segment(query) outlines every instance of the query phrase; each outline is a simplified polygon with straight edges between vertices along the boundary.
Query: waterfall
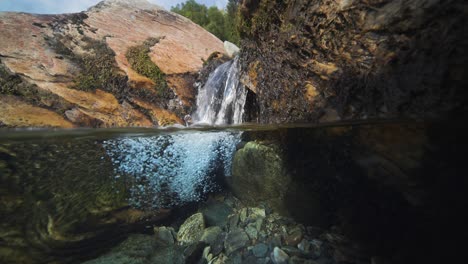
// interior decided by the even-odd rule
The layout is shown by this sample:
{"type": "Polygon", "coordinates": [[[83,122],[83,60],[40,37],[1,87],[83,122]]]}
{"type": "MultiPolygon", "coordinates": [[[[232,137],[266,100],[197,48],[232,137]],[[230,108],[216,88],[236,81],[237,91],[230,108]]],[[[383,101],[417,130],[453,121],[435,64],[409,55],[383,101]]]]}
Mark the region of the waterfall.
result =
{"type": "Polygon", "coordinates": [[[247,95],[247,90],[240,81],[239,57],[237,57],[233,60],[225,63],[219,66],[215,71],[211,73],[205,85],[199,89],[197,100],[197,109],[193,117],[194,123],[215,125],[234,124],[239,124],[243,122],[244,107],[247,95]]]}
{"type": "MultiPolygon", "coordinates": [[[[230,176],[231,170],[231,164],[237,145],[241,140],[241,132],[186,132],[188,133],[171,134],[152,137],[136,137],[122,138],[105,141],[103,145],[115,168],[116,180],[125,180],[129,186],[129,203],[138,208],[157,208],[178,206],[186,203],[199,201],[208,193],[214,191],[218,187],[215,180],[216,176],[230,176]]],[[[247,95],[247,90],[240,82],[239,60],[237,56],[234,60],[224,63],[211,73],[205,85],[199,88],[199,93],[197,99],[197,109],[193,116],[194,123],[212,125],[241,124],[247,95]]]]}
{"type": "Polygon", "coordinates": [[[116,180],[124,180],[129,183],[129,203],[133,206],[139,208],[156,208],[171,207],[201,200],[205,194],[215,191],[219,187],[216,182],[215,175],[222,176],[230,176],[232,159],[236,149],[236,145],[240,142],[241,132],[191,132],[148,137],[135,137],[121,138],[105,141],[103,145],[114,166],[116,180]]]}

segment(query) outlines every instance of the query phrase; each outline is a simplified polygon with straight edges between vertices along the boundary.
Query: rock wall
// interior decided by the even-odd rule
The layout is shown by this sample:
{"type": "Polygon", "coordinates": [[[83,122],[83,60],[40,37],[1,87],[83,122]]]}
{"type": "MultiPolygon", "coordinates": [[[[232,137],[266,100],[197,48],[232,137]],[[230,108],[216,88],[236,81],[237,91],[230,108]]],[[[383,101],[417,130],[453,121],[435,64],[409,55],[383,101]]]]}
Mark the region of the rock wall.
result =
{"type": "Polygon", "coordinates": [[[315,1],[297,0],[244,0],[240,7],[241,21],[243,80],[255,95],[252,109],[258,113],[253,121],[268,123],[307,121],[327,122],[343,119],[392,118],[399,117],[414,118],[430,118],[466,112],[466,88],[467,38],[467,5],[464,1],[451,0],[447,1],[429,0],[408,1],[400,0],[319,0],[315,1]]]}
{"type": "Polygon", "coordinates": [[[183,123],[180,117],[191,112],[195,97],[193,84],[196,74],[210,54],[214,52],[224,52],[223,43],[211,34],[189,20],[144,1],[128,1],[106,0],[82,13],[57,15],[38,15],[22,13],[0,13],[0,97],[2,101],[20,101],[13,116],[10,109],[0,108],[0,125],[11,127],[38,126],[68,127],[73,126],[90,126],[95,127],[150,126],[183,123]],[[45,111],[56,113],[49,123],[49,114],[41,115],[45,111]],[[33,117],[30,108],[42,108],[33,117]]]}

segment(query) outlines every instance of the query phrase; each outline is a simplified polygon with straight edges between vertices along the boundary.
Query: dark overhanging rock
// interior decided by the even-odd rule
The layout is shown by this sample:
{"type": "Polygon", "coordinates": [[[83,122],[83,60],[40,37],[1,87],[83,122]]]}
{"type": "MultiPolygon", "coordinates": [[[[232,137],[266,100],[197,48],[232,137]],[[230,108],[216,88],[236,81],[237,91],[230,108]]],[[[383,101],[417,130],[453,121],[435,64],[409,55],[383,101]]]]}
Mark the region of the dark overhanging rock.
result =
{"type": "Polygon", "coordinates": [[[251,84],[250,89],[256,93],[257,114],[261,123],[305,122],[316,122],[331,109],[340,115],[323,121],[335,121],[339,119],[354,119],[412,117],[424,118],[445,117],[462,112],[466,115],[466,93],[464,88],[467,84],[466,65],[468,44],[465,37],[467,25],[466,4],[461,1],[406,1],[394,0],[372,1],[276,1],[272,0],[252,1],[244,0],[241,6],[241,34],[243,38],[241,60],[245,83],[251,84]]]}

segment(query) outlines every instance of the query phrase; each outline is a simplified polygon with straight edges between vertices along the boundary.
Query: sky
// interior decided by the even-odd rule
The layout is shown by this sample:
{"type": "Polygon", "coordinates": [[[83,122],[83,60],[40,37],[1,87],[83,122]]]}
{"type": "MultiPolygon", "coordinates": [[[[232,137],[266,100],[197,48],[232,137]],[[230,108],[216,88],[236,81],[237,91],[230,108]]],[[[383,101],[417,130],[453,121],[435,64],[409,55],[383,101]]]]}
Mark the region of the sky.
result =
{"type": "MultiPolygon", "coordinates": [[[[102,0],[0,0],[0,11],[9,11],[22,12],[46,14],[66,13],[70,13],[83,11],[101,1],[102,0]]],[[[178,3],[185,2],[185,0],[147,0],[165,8],[168,10],[173,6],[174,6],[178,3]]],[[[227,5],[227,0],[195,0],[199,3],[202,3],[208,6],[216,5],[219,8],[223,8],[227,5]]]]}

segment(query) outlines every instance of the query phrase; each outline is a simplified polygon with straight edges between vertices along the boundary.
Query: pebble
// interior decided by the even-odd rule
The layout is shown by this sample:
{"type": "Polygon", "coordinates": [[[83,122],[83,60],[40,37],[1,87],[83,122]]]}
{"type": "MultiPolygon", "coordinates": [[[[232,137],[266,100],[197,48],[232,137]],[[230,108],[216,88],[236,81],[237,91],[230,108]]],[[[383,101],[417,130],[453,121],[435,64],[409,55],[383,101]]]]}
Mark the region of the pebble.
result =
{"type": "Polygon", "coordinates": [[[285,244],[291,246],[297,246],[301,241],[303,237],[303,233],[300,227],[296,227],[290,231],[288,235],[285,236],[285,244]]]}
{"type": "Polygon", "coordinates": [[[200,240],[211,245],[213,245],[216,241],[217,238],[222,232],[221,228],[217,226],[213,226],[215,227],[210,227],[205,229],[202,236],[200,240]]]}
{"type": "Polygon", "coordinates": [[[188,218],[181,226],[177,234],[177,239],[180,243],[184,244],[188,244],[198,242],[203,233],[203,232],[205,228],[205,224],[203,215],[201,213],[197,213],[188,218]]]}
{"type": "Polygon", "coordinates": [[[255,226],[255,224],[250,224],[246,227],[245,231],[251,240],[256,240],[258,237],[258,232],[255,226]]]}
{"type": "Polygon", "coordinates": [[[246,246],[249,241],[249,237],[248,236],[243,230],[239,229],[231,232],[227,234],[226,239],[224,243],[225,248],[228,255],[246,246]]]}
{"type": "Polygon", "coordinates": [[[155,227],[154,230],[155,234],[159,239],[167,244],[174,244],[175,242],[175,240],[173,234],[174,230],[171,228],[166,227],[162,226],[163,227],[155,227]]]}
{"type": "Polygon", "coordinates": [[[253,254],[258,258],[263,258],[267,255],[268,251],[268,246],[266,244],[262,243],[255,245],[252,249],[253,254]]]}
{"type": "Polygon", "coordinates": [[[275,247],[272,254],[271,255],[272,260],[274,264],[287,264],[289,259],[289,256],[284,251],[277,247],[275,247]]]}
{"type": "Polygon", "coordinates": [[[228,221],[230,230],[233,230],[237,228],[239,221],[239,214],[233,214],[228,216],[228,221]]]}

